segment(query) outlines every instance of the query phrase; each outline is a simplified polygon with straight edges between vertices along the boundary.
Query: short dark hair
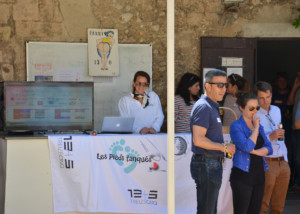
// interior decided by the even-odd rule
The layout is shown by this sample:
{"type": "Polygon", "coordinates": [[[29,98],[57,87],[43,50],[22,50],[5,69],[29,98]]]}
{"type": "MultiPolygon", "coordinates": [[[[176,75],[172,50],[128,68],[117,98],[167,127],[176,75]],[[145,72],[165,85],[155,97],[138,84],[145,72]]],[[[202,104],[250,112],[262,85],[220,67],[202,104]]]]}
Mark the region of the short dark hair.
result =
{"type": "Polygon", "coordinates": [[[238,92],[237,95],[237,99],[236,103],[239,104],[237,105],[244,109],[247,104],[248,101],[252,99],[253,99],[257,100],[257,96],[256,95],[252,93],[238,92]]]}
{"type": "Polygon", "coordinates": [[[263,81],[259,81],[255,84],[254,89],[255,90],[253,90],[256,95],[257,95],[258,91],[268,92],[267,91],[269,90],[272,94],[272,88],[271,84],[270,84],[267,82],[263,81]]]}
{"type": "Polygon", "coordinates": [[[224,71],[217,69],[212,69],[214,70],[210,70],[205,74],[205,78],[204,83],[208,83],[208,82],[212,81],[213,77],[218,76],[223,76],[227,77],[226,71],[225,73],[224,71]]]}
{"type": "MultiPolygon", "coordinates": [[[[209,70],[205,75],[204,82],[204,86],[207,83],[211,82],[213,78],[213,77],[218,76],[223,76],[227,77],[226,71],[225,73],[224,71],[217,69],[212,69],[214,70],[209,70]]],[[[204,87],[205,89],[205,86],[204,87]]]]}
{"type": "MultiPolygon", "coordinates": [[[[186,73],[181,77],[180,81],[176,90],[176,95],[180,95],[184,100],[186,104],[187,105],[191,105],[190,100],[190,93],[188,89],[188,88],[192,86],[196,83],[199,82],[200,84],[200,79],[197,75],[190,73],[186,73]]],[[[193,99],[196,100],[200,99],[199,98],[198,96],[194,95],[193,94],[193,99]]]]}

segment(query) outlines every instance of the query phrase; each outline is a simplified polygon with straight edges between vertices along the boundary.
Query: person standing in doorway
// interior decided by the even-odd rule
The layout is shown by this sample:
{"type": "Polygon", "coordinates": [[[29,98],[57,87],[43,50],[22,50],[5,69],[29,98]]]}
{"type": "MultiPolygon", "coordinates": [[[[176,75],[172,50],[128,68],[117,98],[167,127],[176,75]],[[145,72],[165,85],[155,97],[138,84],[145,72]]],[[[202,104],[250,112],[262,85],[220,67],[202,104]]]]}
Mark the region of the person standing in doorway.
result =
{"type": "Polygon", "coordinates": [[[284,142],[284,136],[285,130],[280,126],[281,122],[281,114],[280,110],[277,106],[271,105],[272,95],[272,87],[268,82],[258,81],[255,86],[255,92],[258,98],[259,105],[261,107],[257,114],[261,119],[261,124],[264,128],[266,134],[271,143],[273,151],[273,154],[265,157],[265,159],[269,167],[269,171],[265,171],[265,187],[263,200],[260,214],[266,213],[270,206],[270,214],[278,214],[283,212],[287,192],[290,178],[290,169],[288,163],[287,150],[286,146],[284,142]]]}
{"type": "Polygon", "coordinates": [[[292,154],[289,154],[289,157],[293,160],[289,160],[291,168],[291,184],[290,184],[292,193],[293,192],[300,193],[300,146],[298,146],[298,145],[300,141],[300,134],[299,130],[295,126],[296,113],[300,102],[300,69],[298,72],[297,70],[297,75],[290,93],[288,99],[287,104],[289,105],[293,105],[292,127],[292,141],[291,139],[292,145],[292,150],[291,148],[292,154]]]}
{"type": "Polygon", "coordinates": [[[192,134],[192,150],[193,154],[190,165],[191,175],[196,184],[197,194],[197,214],[211,214],[217,212],[217,203],[218,195],[222,180],[222,163],[224,159],[224,152],[229,152],[232,156],[235,152],[235,145],[231,144],[227,145],[224,144],[222,129],[222,124],[219,113],[219,105],[217,102],[222,100],[228,85],[225,72],[220,70],[211,70],[206,73],[204,83],[205,89],[205,93],[195,104],[191,113],[191,120],[190,122],[192,134]]]}

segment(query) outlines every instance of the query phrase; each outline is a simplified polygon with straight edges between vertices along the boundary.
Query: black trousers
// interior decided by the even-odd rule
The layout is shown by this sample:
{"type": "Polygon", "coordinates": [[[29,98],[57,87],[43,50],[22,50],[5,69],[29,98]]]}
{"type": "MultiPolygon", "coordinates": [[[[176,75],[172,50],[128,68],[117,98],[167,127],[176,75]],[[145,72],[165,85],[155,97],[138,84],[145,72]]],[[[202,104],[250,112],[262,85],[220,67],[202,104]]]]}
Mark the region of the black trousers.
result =
{"type": "Polygon", "coordinates": [[[230,180],[231,188],[232,188],[233,200],[234,214],[259,214],[261,207],[264,191],[264,184],[256,185],[252,186],[242,182],[238,180],[232,180],[231,182],[230,180]]]}

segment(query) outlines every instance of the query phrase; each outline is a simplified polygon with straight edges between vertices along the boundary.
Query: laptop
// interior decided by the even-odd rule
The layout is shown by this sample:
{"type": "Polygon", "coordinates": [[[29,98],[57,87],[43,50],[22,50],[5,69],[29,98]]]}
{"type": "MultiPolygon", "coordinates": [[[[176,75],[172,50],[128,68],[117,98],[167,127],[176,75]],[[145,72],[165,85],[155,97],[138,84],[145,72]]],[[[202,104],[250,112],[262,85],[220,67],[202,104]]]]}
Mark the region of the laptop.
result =
{"type": "Polygon", "coordinates": [[[102,129],[101,133],[118,133],[122,134],[127,133],[132,133],[133,131],[134,117],[104,117],[103,123],[102,125],[102,129]]]}

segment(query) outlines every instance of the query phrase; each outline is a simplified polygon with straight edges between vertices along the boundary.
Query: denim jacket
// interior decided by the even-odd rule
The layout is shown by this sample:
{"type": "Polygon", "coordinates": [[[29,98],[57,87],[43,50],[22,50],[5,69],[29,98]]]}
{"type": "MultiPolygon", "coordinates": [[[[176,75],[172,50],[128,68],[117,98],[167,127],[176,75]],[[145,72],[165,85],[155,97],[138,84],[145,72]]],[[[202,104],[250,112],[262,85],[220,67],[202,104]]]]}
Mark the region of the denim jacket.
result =
{"type": "MultiPolygon", "coordinates": [[[[236,147],[236,151],[233,158],[233,166],[238,168],[246,172],[249,172],[250,164],[250,152],[255,148],[256,144],[249,138],[252,133],[252,132],[247,126],[245,121],[241,115],[240,119],[239,119],[232,123],[231,127],[230,128],[230,135],[231,139],[235,145],[236,147]]],[[[266,155],[271,155],[273,152],[272,148],[271,143],[265,134],[263,126],[259,125],[259,133],[263,138],[264,142],[263,147],[267,148],[268,150],[268,154],[266,155]]],[[[269,169],[264,157],[263,158],[263,162],[265,171],[268,171],[269,169]]]]}

